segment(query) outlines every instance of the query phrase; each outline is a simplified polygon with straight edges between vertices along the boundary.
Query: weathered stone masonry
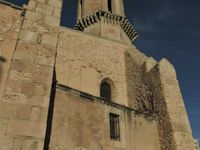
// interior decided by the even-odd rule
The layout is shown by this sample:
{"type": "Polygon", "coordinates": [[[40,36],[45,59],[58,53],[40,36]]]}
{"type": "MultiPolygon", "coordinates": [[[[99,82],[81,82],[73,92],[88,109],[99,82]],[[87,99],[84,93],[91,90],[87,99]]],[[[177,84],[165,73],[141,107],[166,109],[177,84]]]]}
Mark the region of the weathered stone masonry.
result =
{"type": "Polygon", "coordinates": [[[5,127],[1,133],[0,148],[5,150],[14,149],[22,149],[26,150],[31,149],[38,150],[43,149],[46,127],[47,116],[53,71],[53,67],[55,63],[55,58],[58,34],[60,22],[60,14],[62,5],[62,1],[58,0],[50,0],[46,1],[40,0],[30,0],[25,14],[14,54],[11,64],[10,69],[1,100],[0,104],[1,118],[4,123],[3,126],[5,127]]]}
{"type": "Polygon", "coordinates": [[[137,50],[131,42],[137,37],[137,33],[124,15],[123,0],[115,0],[111,2],[111,10],[108,10],[108,0],[78,0],[78,6],[77,23],[74,30],[60,26],[62,0],[29,0],[28,6],[22,8],[1,0],[0,1],[0,97],[0,150],[105,150],[195,150],[192,133],[176,76],[174,67],[165,58],[158,62],[137,50]],[[120,121],[120,141],[115,141],[110,139],[109,130],[109,113],[113,113],[119,115],[120,121]],[[100,98],[100,87],[102,81],[106,81],[111,85],[112,91],[112,102],[108,102],[100,98]]]}

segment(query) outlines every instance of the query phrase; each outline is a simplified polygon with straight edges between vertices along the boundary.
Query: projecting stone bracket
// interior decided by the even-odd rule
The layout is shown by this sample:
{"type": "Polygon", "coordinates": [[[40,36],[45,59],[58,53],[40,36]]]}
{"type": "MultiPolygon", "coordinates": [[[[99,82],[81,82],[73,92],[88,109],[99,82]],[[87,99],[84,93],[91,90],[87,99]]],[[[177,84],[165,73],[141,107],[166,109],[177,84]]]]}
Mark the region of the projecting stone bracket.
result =
{"type": "Polygon", "coordinates": [[[126,17],[124,17],[114,14],[110,12],[102,11],[98,11],[88,16],[81,18],[83,19],[78,20],[74,28],[74,29],[82,31],[84,31],[84,29],[92,25],[101,21],[101,20],[105,20],[107,22],[114,24],[120,24],[121,27],[131,41],[133,41],[137,38],[138,34],[136,32],[134,28],[131,24],[126,17]]]}

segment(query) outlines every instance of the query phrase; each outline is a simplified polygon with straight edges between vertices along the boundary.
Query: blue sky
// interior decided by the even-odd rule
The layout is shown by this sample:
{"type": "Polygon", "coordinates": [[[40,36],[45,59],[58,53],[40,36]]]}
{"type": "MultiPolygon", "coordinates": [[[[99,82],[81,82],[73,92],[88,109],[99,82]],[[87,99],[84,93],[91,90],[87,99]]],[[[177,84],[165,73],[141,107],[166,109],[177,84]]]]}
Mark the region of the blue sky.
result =
{"type": "MultiPolygon", "coordinates": [[[[125,10],[127,16],[134,26],[139,35],[137,39],[134,43],[136,47],[147,55],[152,56],[157,60],[159,60],[164,57],[170,60],[174,65],[176,69],[178,78],[181,88],[184,100],[191,124],[193,131],[194,137],[200,139],[200,108],[199,110],[200,102],[200,16],[200,0],[167,0],[163,1],[159,0],[125,0],[125,10]]],[[[64,8],[62,14],[62,18],[61,25],[69,27],[73,27],[76,17],[76,0],[64,0],[64,8]]],[[[7,0],[15,3],[21,5],[27,0],[7,0]]]]}

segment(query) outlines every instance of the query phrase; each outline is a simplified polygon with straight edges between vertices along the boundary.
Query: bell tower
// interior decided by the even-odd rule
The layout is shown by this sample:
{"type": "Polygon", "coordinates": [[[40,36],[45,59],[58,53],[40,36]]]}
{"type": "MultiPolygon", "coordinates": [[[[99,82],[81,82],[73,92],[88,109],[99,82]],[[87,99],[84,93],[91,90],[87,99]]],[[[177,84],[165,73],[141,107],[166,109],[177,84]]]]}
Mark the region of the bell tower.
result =
{"type": "Polygon", "coordinates": [[[134,28],[125,16],[124,7],[124,0],[79,0],[78,3],[77,20],[77,24],[75,25],[75,29],[94,35],[98,36],[127,43],[132,43],[137,36],[137,34],[134,28]]]}

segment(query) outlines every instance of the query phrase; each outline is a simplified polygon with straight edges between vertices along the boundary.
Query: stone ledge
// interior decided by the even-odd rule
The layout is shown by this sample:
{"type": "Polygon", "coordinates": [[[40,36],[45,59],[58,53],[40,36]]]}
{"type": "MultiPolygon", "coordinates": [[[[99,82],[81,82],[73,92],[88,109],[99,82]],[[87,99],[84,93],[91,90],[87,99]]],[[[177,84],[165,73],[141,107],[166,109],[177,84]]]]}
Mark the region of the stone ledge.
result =
{"type": "Polygon", "coordinates": [[[93,95],[83,92],[73,88],[69,87],[65,85],[59,84],[57,82],[57,88],[63,90],[63,91],[71,93],[86,99],[90,101],[97,101],[105,104],[116,108],[118,109],[130,111],[136,113],[134,114],[142,115],[147,118],[150,119],[154,119],[152,120],[156,119],[155,115],[153,114],[148,113],[146,112],[142,112],[129,107],[127,107],[127,106],[112,102],[113,101],[108,101],[100,97],[97,97],[93,95]]]}

